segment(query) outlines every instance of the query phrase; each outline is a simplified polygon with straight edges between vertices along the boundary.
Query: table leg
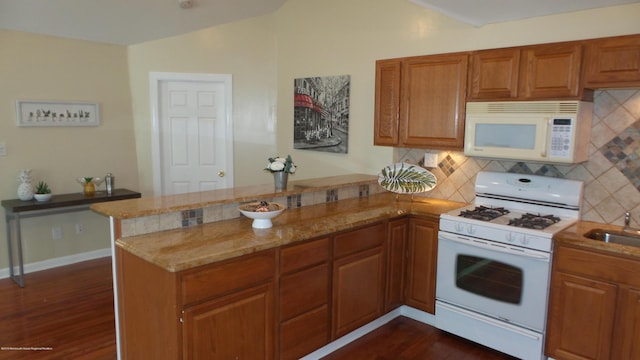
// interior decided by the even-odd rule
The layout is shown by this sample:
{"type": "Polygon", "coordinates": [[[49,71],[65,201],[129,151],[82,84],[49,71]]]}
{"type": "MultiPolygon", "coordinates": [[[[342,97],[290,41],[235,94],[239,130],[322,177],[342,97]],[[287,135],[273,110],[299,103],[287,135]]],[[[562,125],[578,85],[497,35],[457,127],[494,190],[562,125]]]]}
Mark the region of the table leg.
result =
{"type": "Polygon", "coordinates": [[[10,278],[21,287],[24,287],[24,272],[22,248],[20,220],[18,213],[11,213],[7,212],[6,217],[7,238],[9,262],[9,268],[10,278]],[[15,274],[15,268],[13,258],[13,245],[12,247],[13,240],[11,228],[11,219],[15,220],[16,232],[16,238],[18,257],[18,270],[19,274],[15,274]]]}

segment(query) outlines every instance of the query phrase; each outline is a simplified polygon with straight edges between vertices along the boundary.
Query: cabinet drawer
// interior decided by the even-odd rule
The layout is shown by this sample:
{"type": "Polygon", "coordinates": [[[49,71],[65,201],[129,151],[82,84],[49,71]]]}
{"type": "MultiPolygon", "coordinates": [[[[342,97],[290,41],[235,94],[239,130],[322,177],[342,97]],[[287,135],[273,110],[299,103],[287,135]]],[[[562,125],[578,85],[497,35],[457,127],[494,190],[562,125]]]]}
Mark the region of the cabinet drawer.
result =
{"type": "Polygon", "coordinates": [[[374,225],[369,226],[356,230],[345,232],[335,236],[333,253],[336,258],[341,257],[374,247],[382,245],[386,236],[385,226],[382,222],[374,225]]]}
{"type": "Polygon", "coordinates": [[[326,305],[319,308],[299,316],[281,324],[280,329],[281,347],[280,351],[282,360],[295,360],[316,350],[327,344],[329,339],[328,306],[326,305]]]}
{"type": "Polygon", "coordinates": [[[280,270],[282,274],[294,271],[316,264],[327,261],[329,257],[329,238],[323,238],[286,247],[281,249],[280,270]]]}
{"type": "Polygon", "coordinates": [[[248,287],[261,282],[273,279],[275,271],[275,250],[268,250],[256,254],[248,255],[229,261],[225,263],[201,267],[188,271],[181,275],[181,296],[183,306],[195,303],[208,298],[219,296],[226,293],[248,287]]]}
{"type": "Polygon", "coordinates": [[[640,273],[640,261],[636,261],[626,258],[603,254],[594,252],[560,245],[556,247],[554,265],[554,271],[560,271],[573,274],[580,275],[602,280],[634,286],[640,286],[640,278],[636,275],[640,273]]]}
{"type": "Polygon", "coordinates": [[[280,311],[281,321],[287,320],[328,302],[329,270],[328,264],[323,264],[318,266],[289,275],[281,277],[280,296],[280,311]]]}

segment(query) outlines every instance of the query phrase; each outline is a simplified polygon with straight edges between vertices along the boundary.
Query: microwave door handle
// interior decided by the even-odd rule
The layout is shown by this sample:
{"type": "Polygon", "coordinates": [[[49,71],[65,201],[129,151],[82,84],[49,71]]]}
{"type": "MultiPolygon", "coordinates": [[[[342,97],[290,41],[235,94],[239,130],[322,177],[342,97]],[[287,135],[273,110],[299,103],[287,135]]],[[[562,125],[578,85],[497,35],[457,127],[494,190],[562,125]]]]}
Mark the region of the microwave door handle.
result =
{"type": "Polygon", "coordinates": [[[543,146],[541,152],[541,157],[547,157],[548,141],[551,135],[550,132],[551,128],[550,123],[551,125],[552,119],[548,117],[544,123],[545,125],[544,133],[545,131],[545,135],[543,139],[543,146]]]}

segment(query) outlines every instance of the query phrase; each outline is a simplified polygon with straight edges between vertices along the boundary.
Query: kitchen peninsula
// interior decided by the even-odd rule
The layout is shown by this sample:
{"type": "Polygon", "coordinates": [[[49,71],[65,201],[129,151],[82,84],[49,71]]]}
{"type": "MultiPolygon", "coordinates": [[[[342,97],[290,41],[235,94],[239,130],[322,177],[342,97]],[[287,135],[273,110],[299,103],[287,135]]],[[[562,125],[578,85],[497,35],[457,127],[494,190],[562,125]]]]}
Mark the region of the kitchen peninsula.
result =
{"type": "Polygon", "coordinates": [[[429,312],[435,299],[435,255],[439,214],[465,205],[456,202],[387,193],[377,183],[377,177],[357,174],[291,182],[285,191],[275,193],[272,185],[257,186],[124,201],[110,204],[95,204],[91,209],[112,218],[115,253],[120,355],[122,359],[147,357],[159,359],[196,358],[298,358],[362,326],[405,303],[429,312]],[[267,229],[252,229],[250,219],[241,216],[237,208],[240,203],[263,200],[285,204],[289,209],[273,220],[274,227],[267,229]]]}

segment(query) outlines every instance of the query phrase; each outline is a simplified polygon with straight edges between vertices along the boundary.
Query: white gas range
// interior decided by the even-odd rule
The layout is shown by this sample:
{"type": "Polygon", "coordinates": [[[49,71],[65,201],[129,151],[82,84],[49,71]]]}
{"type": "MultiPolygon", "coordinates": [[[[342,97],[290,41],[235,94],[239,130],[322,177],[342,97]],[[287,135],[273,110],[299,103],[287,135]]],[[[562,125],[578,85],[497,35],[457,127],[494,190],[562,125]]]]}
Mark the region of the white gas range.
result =
{"type": "Polygon", "coordinates": [[[552,239],[554,234],[579,220],[583,193],[583,182],[540,176],[509,173],[479,172],[475,182],[476,198],[473,205],[441,215],[438,247],[436,325],[440,328],[514,356],[525,359],[542,359],[551,263],[552,239]]]}

